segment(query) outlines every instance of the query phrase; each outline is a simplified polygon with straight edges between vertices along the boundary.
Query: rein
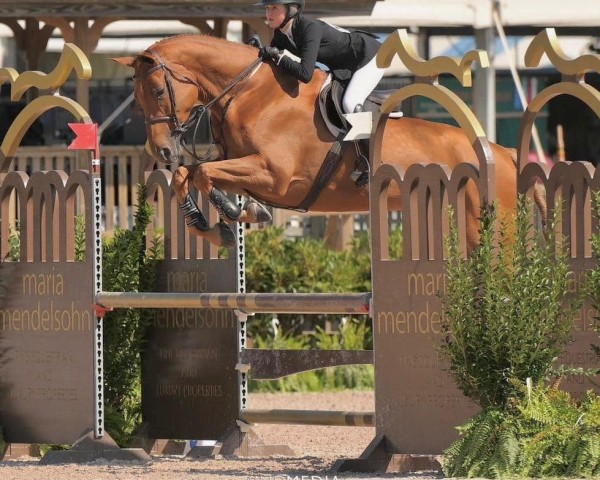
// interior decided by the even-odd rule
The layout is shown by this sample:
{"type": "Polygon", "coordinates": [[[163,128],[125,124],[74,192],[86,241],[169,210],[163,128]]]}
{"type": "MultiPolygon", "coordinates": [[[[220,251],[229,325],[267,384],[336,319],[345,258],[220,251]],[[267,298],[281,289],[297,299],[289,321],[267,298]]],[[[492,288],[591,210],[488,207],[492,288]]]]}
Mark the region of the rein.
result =
{"type": "MultiPolygon", "coordinates": [[[[201,157],[197,156],[195,138],[201,120],[208,109],[209,113],[211,107],[228,93],[240,82],[245,79],[255,71],[263,63],[260,57],[249,65],[237,76],[229,83],[219,95],[206,104],[198,104],[193,107],[188,118],[185,122],[180,122],[176,114],[177,103],[176,102],[175,92],[171,80],[172,77],[182,82],[194,84],[200,90],[200,86],[195,81],[189,78],[175,74],[168,66],[157,52],[153,50],[147,50],[145,51],[156,57],[158,61],[157,65],[149,69],[144,76],[145,79],[150,75],[159,70],[163,70],[167,89],[169,96],[171,107],[171,111],[170,115],[147,118],[145,118],[146,125],[150,125],[167,122],[171,122],[176,126],[172,131],[172,135],[176,137],[177,143],[182,145],[183,149],[195,159],[200,162],[205,162],[209,160],[215,144],[214,137],[209,149],[205,155],[201,157]],[[186,144],[183,135],[193,127],[194,132],[191,152],[186,144]]],[[[231,102],[235,95],[228,100],[223,117],[224,117],[231,102]]],[[[210,114],[208,117],[210,123],[210,114]]],[[[212,130],[209,128],[212,135],[212,130]]]]}

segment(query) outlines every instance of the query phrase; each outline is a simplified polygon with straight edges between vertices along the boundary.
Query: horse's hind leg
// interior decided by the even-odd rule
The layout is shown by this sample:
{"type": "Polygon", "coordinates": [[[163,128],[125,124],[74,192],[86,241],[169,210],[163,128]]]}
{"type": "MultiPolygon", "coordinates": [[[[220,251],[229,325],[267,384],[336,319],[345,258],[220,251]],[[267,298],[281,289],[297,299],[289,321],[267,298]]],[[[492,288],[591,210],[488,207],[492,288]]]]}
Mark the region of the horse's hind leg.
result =
{"type": "Polygon", "coordinates": [[[241,211],[240,207],[219,189],[213,186],[210,191],[209,198],[211,202],[217,210],[221,216],[223,216],[232,221],[237,221],[241,215],[241,211]]]}
{"type": "Polygon", "coordinates": [[[272,217],[269,211],[260,203],[253,199],[247,200],[242,208],[242,213],[239,219],[240,222],[249,223],[259,223],[271,221],[272,217]]]}
{"type": "Polygon", "coordinates": [[[209,198],[211,202],[220,214],[229,220],[233,221],[237,221],[245,223],[257,223],[266,222],[272,220],[272,216],[264,206],[252,199],[246,201],[242,209],[228,197],[219,189],[213,186],[210,193],[209,198]]]}

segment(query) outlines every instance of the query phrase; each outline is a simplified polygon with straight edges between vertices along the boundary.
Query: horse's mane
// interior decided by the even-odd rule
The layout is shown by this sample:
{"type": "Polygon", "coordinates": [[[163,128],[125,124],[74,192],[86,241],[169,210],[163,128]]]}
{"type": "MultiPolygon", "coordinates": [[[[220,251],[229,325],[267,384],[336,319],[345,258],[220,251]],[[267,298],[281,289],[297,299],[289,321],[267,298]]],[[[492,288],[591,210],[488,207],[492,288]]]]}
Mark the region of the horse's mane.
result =
{"type": "Polygon", "coordinates": [[[167,37],[166,37],[154,43],[153,46],[156,46],[176,40],[189,37],[211,37],[211,35],[209,34],[197,33],[184,33],[175,35],[167,37]]]}
{"type": "MultiPolygon", "coordinates": [[[[200,51],[203,47],[213,49],[222,53],[224,57],[234,58],[242,62],[249,62],[257,58],[258,50],[254,47],[246,44],[230,41],[226,39],[208,34],[198,33],[185,33],[164,38],[156,42],[145,51],[137,56],[142,61],[154,62],[155,60],[148,56],[147,52],[156,50],[167,60],[170,52],[166,49],[170,47],[176,52],[182,49],[186,52],[197,47],[200,51]],[[178,47],[177,42],[183,42],[183,47],[178,47]],[[227,48],[233,49],[231,51],[222,52],[227,48]]],[[[313,82],[323,83],[326,73],[317,69],[313,78],[313,82]]]]}
{"type": "Polygon", "coordinates": [[[232,45],[241,47],[246,49],[255,48],[248,45],[230,41],[226,39],[208,34],[200,33],[184,33],[164,38],[154,43],[150,48],[151,49],[158,47],[163,46],[167,44],[181,40],[195,39],[202,40],[207,40],[210,42],[220,43],[224,43],[232,45]]]}

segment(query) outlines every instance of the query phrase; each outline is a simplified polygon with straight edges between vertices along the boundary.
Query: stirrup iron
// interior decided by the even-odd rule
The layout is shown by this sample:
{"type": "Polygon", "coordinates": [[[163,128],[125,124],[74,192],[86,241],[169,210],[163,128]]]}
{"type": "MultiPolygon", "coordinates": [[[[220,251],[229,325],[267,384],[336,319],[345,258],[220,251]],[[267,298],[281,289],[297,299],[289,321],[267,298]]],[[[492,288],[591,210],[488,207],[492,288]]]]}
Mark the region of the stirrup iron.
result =
{"type": "MultiPolygon", "coordinates": [[[[359,144],[360,141],[354,141],[354,145],[356,150],[357,158],[355,165],[355,170],[349,176],[358,188],[364,188],[368,184],[370,167],[369,161],[365,154],[362,151],[359,144]],[[365,170],[361,169],[361,164],[364,164],[364,169],[365,170]]],[[[359,106],[357,104],[357,109],[359,106]]],[[[361,108],[362,111],[362,105],[361,108]]]]}

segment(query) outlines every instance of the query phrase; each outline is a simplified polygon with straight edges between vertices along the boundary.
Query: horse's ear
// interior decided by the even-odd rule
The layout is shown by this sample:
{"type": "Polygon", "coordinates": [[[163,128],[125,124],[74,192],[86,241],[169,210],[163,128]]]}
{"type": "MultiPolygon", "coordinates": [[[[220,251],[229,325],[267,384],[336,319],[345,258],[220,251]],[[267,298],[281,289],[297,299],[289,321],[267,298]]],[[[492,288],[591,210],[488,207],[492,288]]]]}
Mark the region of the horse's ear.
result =
{"type": "Polygon", "coordinates": [[[114,57],[110,59],[126,67],[130,67],[132,68],[134,67],[135,59],[136,57],[129,56],[127,57],[114,57]]]}

